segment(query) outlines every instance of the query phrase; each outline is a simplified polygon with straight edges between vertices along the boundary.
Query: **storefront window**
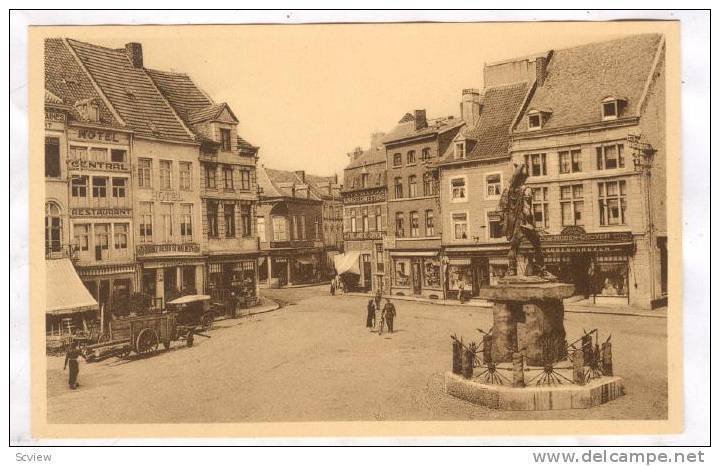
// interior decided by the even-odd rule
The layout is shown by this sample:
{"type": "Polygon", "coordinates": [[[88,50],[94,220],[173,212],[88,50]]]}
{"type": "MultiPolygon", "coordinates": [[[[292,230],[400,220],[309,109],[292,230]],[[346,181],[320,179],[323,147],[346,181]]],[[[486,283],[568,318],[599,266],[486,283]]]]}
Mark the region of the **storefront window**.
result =
{"type": "Polygon", "coordinates": [[[498,284],[498,280],[507,274],[508,264],[489,263],[489,281],[491,286],[494,286],[498,284]]]}
{"type": "Polygon", "coordinates": [[[423,286],[427,288],[441,288],[441,272],[440,261],[437,259],[425,259],[423,263],[423,267],[424,271],[423,276],[423,286]]]}
{"type": "Polygon", "coordinates": [[[456,264],[450,264],[448,267],[449,290],[459,290],[460,284],[463,284],[465,290],[468,290],[468,287],[471,286],[472,280],[471,264],[464,265],[456,264]]]}
{"type": "Polygon", "coordinates": [[[394,276],[395,286],[410,286],[410,262],[407,260],[395,260],[395,271],[394,276]]]}
{"type": "Polygon", "coordinates": [[[627,262],[607,263],[598,262],[595,268],[593,280],[595,285],[595,293],[599,296],[613,296],[626,297],[628,294],[627,284],[628,274],[628,269],[627,262]]]}

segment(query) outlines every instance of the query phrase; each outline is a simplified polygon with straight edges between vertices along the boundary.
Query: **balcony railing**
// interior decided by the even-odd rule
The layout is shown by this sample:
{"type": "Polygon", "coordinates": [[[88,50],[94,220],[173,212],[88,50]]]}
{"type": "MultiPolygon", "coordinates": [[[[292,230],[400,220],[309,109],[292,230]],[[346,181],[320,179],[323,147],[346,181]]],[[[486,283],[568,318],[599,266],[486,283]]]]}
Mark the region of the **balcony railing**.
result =
{"type": "Polygon", "coordinates": [[[360,240],[378,240],[383,238],[385,232],[379,231],[357,231],[355,232],[343,232],[343,238],[345,241],[360,240]]]}

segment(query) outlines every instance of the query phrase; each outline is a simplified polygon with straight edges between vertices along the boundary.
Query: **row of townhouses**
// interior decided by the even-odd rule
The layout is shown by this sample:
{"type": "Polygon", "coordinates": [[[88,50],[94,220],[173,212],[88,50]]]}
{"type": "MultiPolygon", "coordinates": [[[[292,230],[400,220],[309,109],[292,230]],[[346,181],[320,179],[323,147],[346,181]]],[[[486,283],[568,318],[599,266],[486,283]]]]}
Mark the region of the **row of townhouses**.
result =
{"type": "Polygon", "coordinates": [[[338,270],[353,287],[395,295],[411,295],[442,299],[457,297],[461,285],[469,296],[477,296],[481,287],[491,285],[507,271],[507,239],[503,237],[496,205],[516,164],[526,164],[530,175],[527,184],[532,187],[534,223],[542,231],[542,242],[548,266],[560,279],[574,283],[579,298],[649,308],[663,302],[667,295],[667,237],[665,203],[665,123],[664,38],[658,34],[645,34],[543,53],[484,65],[484,88],[462,90],[459,117],[428,118],[424,109],[405,114],[388,134],[373,134],[369,148],[350,152],[343,187],[345,255],[337,258],[338,270]]]}
{"type": "Polygon", "coordinates": [[[129,43],[122,49],[112,49],[69,39],[50,39],[45,44],[45,245],[48,285],[54,301],[46,308],[48,333],[64,333],[97,317],[98,309],[106,310],[105,318],[128,307],[130,297],[139,292],[152,298],[154,307],[161,307],[175,297],[188,294],[209,294],[217,305],[228,311],[238,305],[251,306],[257,301],[260,282],[272,285],[316,280],[328,275],[332,256],[342,249],[342,206],[337,177],[322,177],[257,167],[259,149],[238,135],[238,119],[227,103],[217,103],[186,74],[145,68],[141,43],[129,43]]]}

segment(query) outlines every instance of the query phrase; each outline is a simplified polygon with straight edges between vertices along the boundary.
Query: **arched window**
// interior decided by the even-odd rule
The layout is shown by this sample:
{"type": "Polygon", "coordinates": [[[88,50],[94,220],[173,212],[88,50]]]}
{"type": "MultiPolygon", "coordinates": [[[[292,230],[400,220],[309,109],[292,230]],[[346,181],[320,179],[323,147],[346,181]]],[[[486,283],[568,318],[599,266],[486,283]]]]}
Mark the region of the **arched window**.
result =
{"type": "Polygon", "coordinates": [[[60,208],[55,202],[47,202],[46,205],[45,228],[45,242],[46,252],[57,252],[62,250],[62,221],[60,208]]]}

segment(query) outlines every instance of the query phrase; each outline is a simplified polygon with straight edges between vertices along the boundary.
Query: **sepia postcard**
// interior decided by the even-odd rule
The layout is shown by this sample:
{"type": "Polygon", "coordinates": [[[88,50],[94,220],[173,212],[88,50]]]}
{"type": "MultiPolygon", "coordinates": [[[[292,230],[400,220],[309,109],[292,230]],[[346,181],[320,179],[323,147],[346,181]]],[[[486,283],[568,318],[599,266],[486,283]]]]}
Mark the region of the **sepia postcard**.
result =
{"type": "Polygon", "coordinates": [[[678,433],[683,429],[681,190],[679,21],[526,22],[127,26],[33,26],[29,28],[30,299],[32,366],[32,433],[39,438],[162,437],[582,435],[678,433]]]}

